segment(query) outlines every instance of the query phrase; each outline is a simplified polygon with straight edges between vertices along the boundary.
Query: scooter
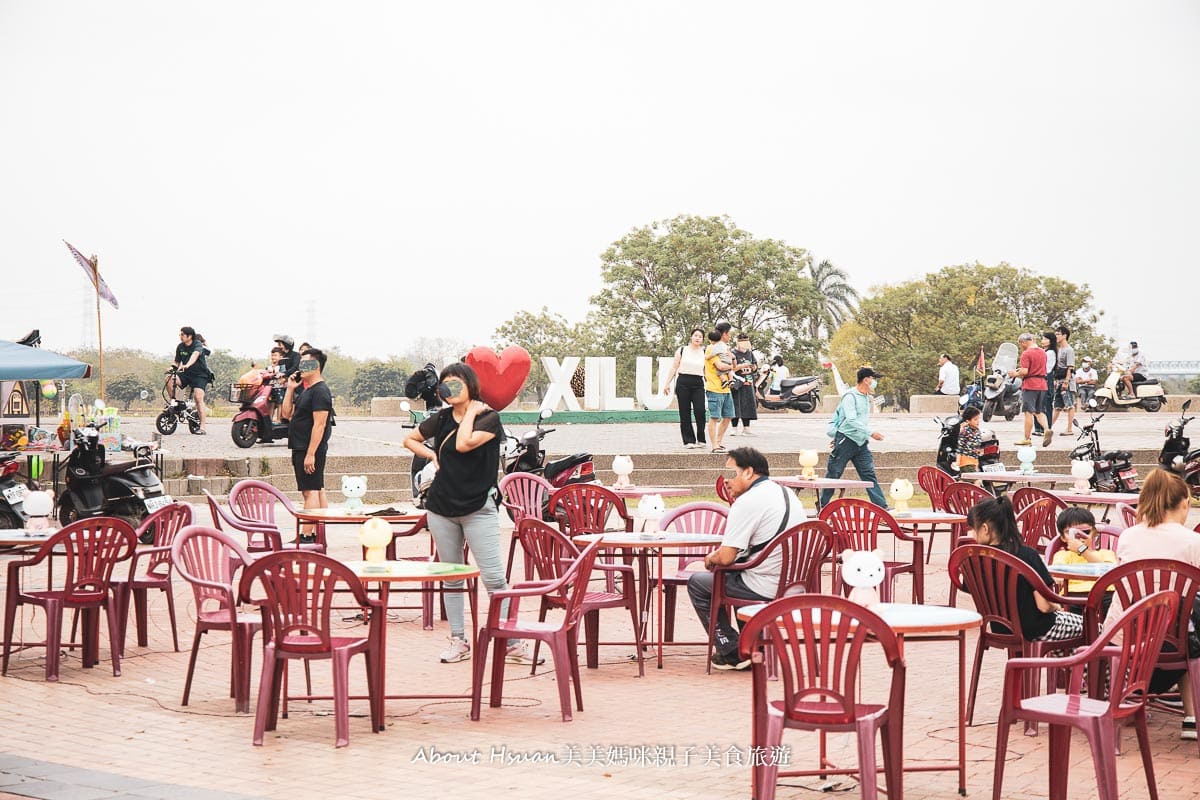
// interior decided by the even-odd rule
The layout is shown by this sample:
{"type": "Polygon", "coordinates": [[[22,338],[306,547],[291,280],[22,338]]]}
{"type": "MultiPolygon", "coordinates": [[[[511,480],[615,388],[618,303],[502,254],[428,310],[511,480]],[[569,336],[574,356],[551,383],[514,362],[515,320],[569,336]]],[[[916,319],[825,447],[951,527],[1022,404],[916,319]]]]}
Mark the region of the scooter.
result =
{"type": "Polygon", "coordinates": [[[978,382],[967,384],[964,392],[959,398],[959,405],[960,409],[964,410],[970,407],[975,407],[982,410],[984,406],[984,401],[983,390],[978,382]]]}
{"type": "Polygon", "coordinates": [[[1121,397],[1120,392],[1124,370],[1117,361],[1110,364],[1110,372],[1103,386],[1097,388],[1094,395],[1088,402],[1088,407],[1103,412],[1111,406],[1118,408],[1142,407],[1148,412],[1158,412],[1166,400],[1166,394],[1157,379],[1133,379],[1134,397],[1121,397]]]}
{"type": "Polygon", "coordinates": [[[23,527],[28,517],[23,508],[24,499],[30,487],[18,479],[20,465],[18,460],[19,454],[15,452],[0,453],[0,529],[18,529],[23,527]]]}
{"type": "MultiPolygon", "coordinates": [[[[957,465],[957,449],[961,427],[964,423],[960,416],[952,416],[943,418],[934,418],[941,428],[936,461],[937,468],[957,479],[961,473],[957,465]]],[[[981,449],[978,459],[978,471],[986,471],[987,467],[1000,463],[1000,447],[996,434],[991,429],[981,429],[981,449]]]]}
{"type": "Polygon", "coordinates": [[[1018,353],[1016,345],[1010,342],[1004,342],[998,349],[993,359],[992,367],[984,382],[982,413],[984,422],[990,422],[993,416],[998,413],[1004,417],[1006,421],[1010,421],[1020,413],[1022,379],[1008,377],[1007,373],[1016,369],[1018,361],[1018,353]]]}
{"type": "Polygon", "coordinates": [[[596,481],[592,453],[581,452],[546,463],[541,443],[547,434],[553,432],[554,428],[542,429],[542,422],[552,416],[550,409],[543,409],[534,429],[517,436],[505,429],[507,445],[505,473],[526,472],[542,476],[556,489],[570,484],[596,481]]]}
{"type": "Polygon", "coordinates": [[[820,378],[816,376],[787,377],[781,381],[778,395],[768,394],[769,379],[761,382],[756,388],[756,398],[760,407],[768,410],[791,409],[810,414],[820,407],[820,378]]]}
{"type": "MultiPolygon", "coordinates": [[[[198,433],[201,429],[199,414],[194,401],[190,399],[183,401],[175,398],[173,389],[177,382],[178,369],[173,367],[165,372],[166,378],[161,392],[166,408],[156,417],[155,424],[157,431],[164,435],[170,435],[174,433],[181,421],[186,422],[191,433],[198,433]]],[[[148,393],[144,391],[142,399],[148,399],[148,393]]]]}
{"type": "Polygon", "coordinates": [[[59,499],[58,518],[63,526],[80,519],[101,516],[119,517],[136,527],[149,514],[173,502],[172,497],[164,493],[164,487],[151,459],[150,445],[140,445],[134,452],[134,460],[106,464],[106,450],[100,443],[100,430],[106,423],[91,423],[74,433],[73,448],[69,457],[58,469],[65,470],[65,487],[59,499]]]}
{"type": "Polygon", "coordinates": [[[287,438],[289,426],[287,421],[275,422],[271,419],[272,407],[272,383],[273,373],[267,370],[260,370],[258,383],[230,383],[229,400],[240,404],[240,411],[235,415],[231,429],[231,438],[239,448],[248,448],[259,442],[268,443],[287,438]]]}
{"type": "Polygon", "coordinates": [[[1183,404],[1179,420],[1168,425],[1163,432],[1166,438],[1158,458],[1158,463],[1164,468],[1172,471],[1184,478],[1189,487],[1193,498],[1200,498],[1200,450],[1190,450],[1190,439],[1184,435],[1185,426],[1195,418],[1185,416],[1191,405],[1191,400],[1187,400],[1183,404]]]}
{"type": "Polygon", "coordinates": [[[1126,450],[1102,452],[1096,425],[1104,415],[1092,417],[1089,424],[1082,426],[1077,419],[1073,422],[1080,432],[1077,438],[1082,441],[1071,451],[1070,460],[1087,460],[1093,463],[1093,474],[1089,482],[1093,491],[1133,493],[1138,492],[1137,473],[1131,462],[1132,453],[1126,450]]]}

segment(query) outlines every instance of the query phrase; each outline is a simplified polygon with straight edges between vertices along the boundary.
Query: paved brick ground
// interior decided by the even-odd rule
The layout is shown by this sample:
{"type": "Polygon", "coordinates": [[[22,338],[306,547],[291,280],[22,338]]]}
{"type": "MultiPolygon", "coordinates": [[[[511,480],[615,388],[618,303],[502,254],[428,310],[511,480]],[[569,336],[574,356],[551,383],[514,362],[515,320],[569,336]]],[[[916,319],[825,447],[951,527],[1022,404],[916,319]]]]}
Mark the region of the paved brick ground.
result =
{"type": "MultiPolygon", "coordinates": [[[[627,798],[749,797],[749,771],[743,764],[749,742],[749,675],[736,673],[705,674],[702,647],[671,648],[662,672],[652,668],[639,680],[628,645],[603,648],[600,669],[583,671],[584,710],[568,725],[560,721],[553,672],[544,669],[535,676],[510,666],[502,709],[484,707],[481,722],[469,722],[467,701],[390,701],[385,733],[370,733],[364,703],[352,704],[351,746],[335,750],[330,703],[296,704],[262,748],[251,747],[252,717],[234,714],[228,691],[229,640],[218,632],[206,635],[189,708],[179,706],[192,628],[192,593],[180,582],[177,591],[183,653],[172,652],[163,599],[152,596],[151,647],[139,650],[131,637],[120,678],[113,678],[106,656],[97,668],[83,671],[74,652],[64,660],[59,684],[44,683],[42,651],[30,650],[15,656],[8,677],[0,681],[0,793],[43,798],[154,797],[374,798],[386,795],[468,798],[522,797],[627,798]]],[[[953,756],[955,645],[911,642],[908,647],[909,679],[905,718],[906,760],[916,762],[953,756]]],[[[448,627],[422,631],[417,610],[394,610],[389,624],[388,685],[392,691],[466,691],[470,664],[441,665],[437,660],[448,627]]],[[[1150,733],[1162,799],[1200,798],[1200,755],[1195,744],[1178,741],[1179,716],[1155,711],[1150,733]]],[[[1003,656],[991,652],[986,659],[975,727],[968,730],[969,795],[986,797],[991,787],[998,685],[1003,656]]],[[[1013,731],[1003,793],[1004,798],[1042,798],[1046,795],[1047,735],[1029,739],[1013,731]]],[[[1126,731],[1117,765],[1124,797],[1147,797],[1135,739],[1126,731]]],[[[952,773],[906,775],[905,788],[908,798],[950,798],[958,787],[952,773]]],[[[1096,796],[1091,760],[1083,739],[1076,735],[1070,761],[1072,799],[1096,796]]],[[[946,601],[946,538],[942,536],[927,575],[930,602],[946,601]]],[[[817,751],[813,735],[789,734],[792,763],[811,764],[817,751]]],[[[627,639],[631,626],[618,610],[602,614],[602,636],[627,639]]],[[[829,752],[839,764],[854,762],[854,744],[847,736],[830,737],[829,752]]],[[[778,791],[781,798],[809,797],[820,779],[790,780],[778,791]]],[[[683,598],[679,635],[695,641],[702,631],[683,598]]],[[[42,633],[41,614],[24,613],[18,631],[31,640],[42,633]]],[[[883,685],[882,669],[868,663],[863,684],[872,692],[883,685]]],[[[349,533],[334,533],[341,553],[354,552],[349,533]]],[[[328,669],[314,666],[315,687],[328,686],[328,669]]],[[[352,678],[362,689],[362,668],[356,666],[352,678]]]]}

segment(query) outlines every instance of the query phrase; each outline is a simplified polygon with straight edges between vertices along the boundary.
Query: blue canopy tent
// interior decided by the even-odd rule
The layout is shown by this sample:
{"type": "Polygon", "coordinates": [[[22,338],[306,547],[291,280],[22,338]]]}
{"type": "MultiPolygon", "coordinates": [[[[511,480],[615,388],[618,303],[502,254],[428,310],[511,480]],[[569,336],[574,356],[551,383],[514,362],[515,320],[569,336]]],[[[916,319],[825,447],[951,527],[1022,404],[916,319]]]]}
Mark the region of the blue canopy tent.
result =
{"type": "MultiPolygon", "coordinates": [[[[0,381],[47,380],[58,380],[74,378],[86,378],[91,376],[91,365],[78,361],[54,352],[13,342],[0,340],[0,381]]],[[[0,385],[0,408],[5,404],[12,387],[0,385]]],[[[40,393],[35,393],[37,400],[37,424],[40,424],[40,393]]]]}

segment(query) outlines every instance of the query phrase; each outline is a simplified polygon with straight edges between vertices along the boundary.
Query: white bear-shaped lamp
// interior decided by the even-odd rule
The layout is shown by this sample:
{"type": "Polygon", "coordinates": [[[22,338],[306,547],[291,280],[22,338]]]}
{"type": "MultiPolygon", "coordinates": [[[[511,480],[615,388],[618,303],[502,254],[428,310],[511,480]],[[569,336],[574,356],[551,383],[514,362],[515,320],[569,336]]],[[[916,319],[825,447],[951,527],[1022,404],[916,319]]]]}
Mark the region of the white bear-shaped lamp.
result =
{"type": "Polygon", "coordinates": [[[801,477],[807,479],[815,477],[815,473],[814,468],[818,462],[819,457],[816,450],[802,450],[799,455],[799,463],[801,467],[801,477]]]}
{"type": "Polygon", "coordinates": [[[26,531],[45,530],[50,528],[49,517],[53,509],[53,493],[48,491],[37,491],[27,493],[23,502],[23,510],[29,517],[25,525],[26,531]]]}
{"type": "Polygon", "coordinates": [[[642,497],[635,510],[634,516],[643,519],[643,530],[658,530],[658,520],[664,516],[666,508],[663,497],[658,494],[649,494],[642,497]]]}
{"type": "Polygon", "coordinates": [[[849,601],[871,608],[880,604],[878,586],[883,582],[885,573],[884,562],[877,551],[849,551],[844,553],[841,573],[843,581],[852,588],[849,597],[849,601]]]}
{"type": "Polygon", "coordinates": [[[377,570],[386,561],[386,549],[393,539],[391,525],[381,518],[370,518],[361,525],[358,537],[361,545],[366,551],[365,560],[377,570]]]}
{"type": "Polygon", "coordinates": [[[893,481],[890,488],[889,493],[894,502],[894,509],[897,514],[909,513],[908,501],[913,497],[914,489],[911,481],[901,478],[893,481]]]}
{"type": "Polygon", "coordinates": [[[1080,459],[1071,461],[1071,474],[1075,478],[1074,485],[1076,492],[1082,493],[1086,493],[1090,491],[1090,479],[1094,474],[1094,464],[1089,460],[1080,459]]]}
{"type": "Polygon", "coordinates": [[[367,481],[366,476],[342,476],[342,492],[346,499],[344,506],[347,511],[360,511],[363,507],[363,498],[367,491],[367,481]]]}
{"type": "Polygon", "coordinates": [[[632,459],[626,455],[617,455],[612,462],[612,470],[617,476],[614,487],[626,487],[631,486],[630,476],[634,467],[632,459]]]}
{"type": "Polygon", "coordinates": [[[1034,467],[1034,462],[1036,458],[1036,450],[1030,445],[1017,447],[1016,455],[1020,463],[1020,472],[1024,474],[1031,474],[1035,472],[1034,467]]]}

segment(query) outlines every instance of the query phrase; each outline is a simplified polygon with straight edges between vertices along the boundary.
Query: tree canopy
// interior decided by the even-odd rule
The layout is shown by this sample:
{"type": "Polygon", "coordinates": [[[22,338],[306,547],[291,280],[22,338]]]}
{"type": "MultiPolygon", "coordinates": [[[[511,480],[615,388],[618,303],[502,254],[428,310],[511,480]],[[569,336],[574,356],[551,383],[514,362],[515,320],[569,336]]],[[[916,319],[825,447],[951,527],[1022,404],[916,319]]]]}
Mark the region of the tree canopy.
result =
{"type": "Polygon", "coordinates": [[[495,330],[494,339],[497,349],[515,345],[523,347],[530,355],[533,364],[525,388],[536,392],[538,403],[542,400],[549,378],[541,364],[541,358],[545,356],[561,358],[568,355],[582,356],[594,354],[595,342],[586,323],[571,324],[561,315],[550,311],[544,306],[539,312],[520,311],[495,330]]]}
{"type": "Polygon", "coordinates": [[[1072,332],[1070,341],[1080,359],[1085,354],[1104,361],[1114,352],[1113,343],[1096,329],[1101,313],[1093,309],[1093,295],[1086,284],[1078,285],[1054,276],[1045,276],[1003,263],[991,267],[976,263],[946,267],[923,278],[892,286],[875,287],[867,298],[861,300],[853,319],[854,327],[835,337],[835,350],[858,364],[869,363],[883,374],[882,390],[897,396],[903,405],[910,394],[930,393],[936,385],[939,354],[946,351],[961,369],[964,381],[969,381],[982,346],[988,365],[1000,342],[1014,342],[1021,332],[1039,334],[1065,324],[1072,332]]]}

